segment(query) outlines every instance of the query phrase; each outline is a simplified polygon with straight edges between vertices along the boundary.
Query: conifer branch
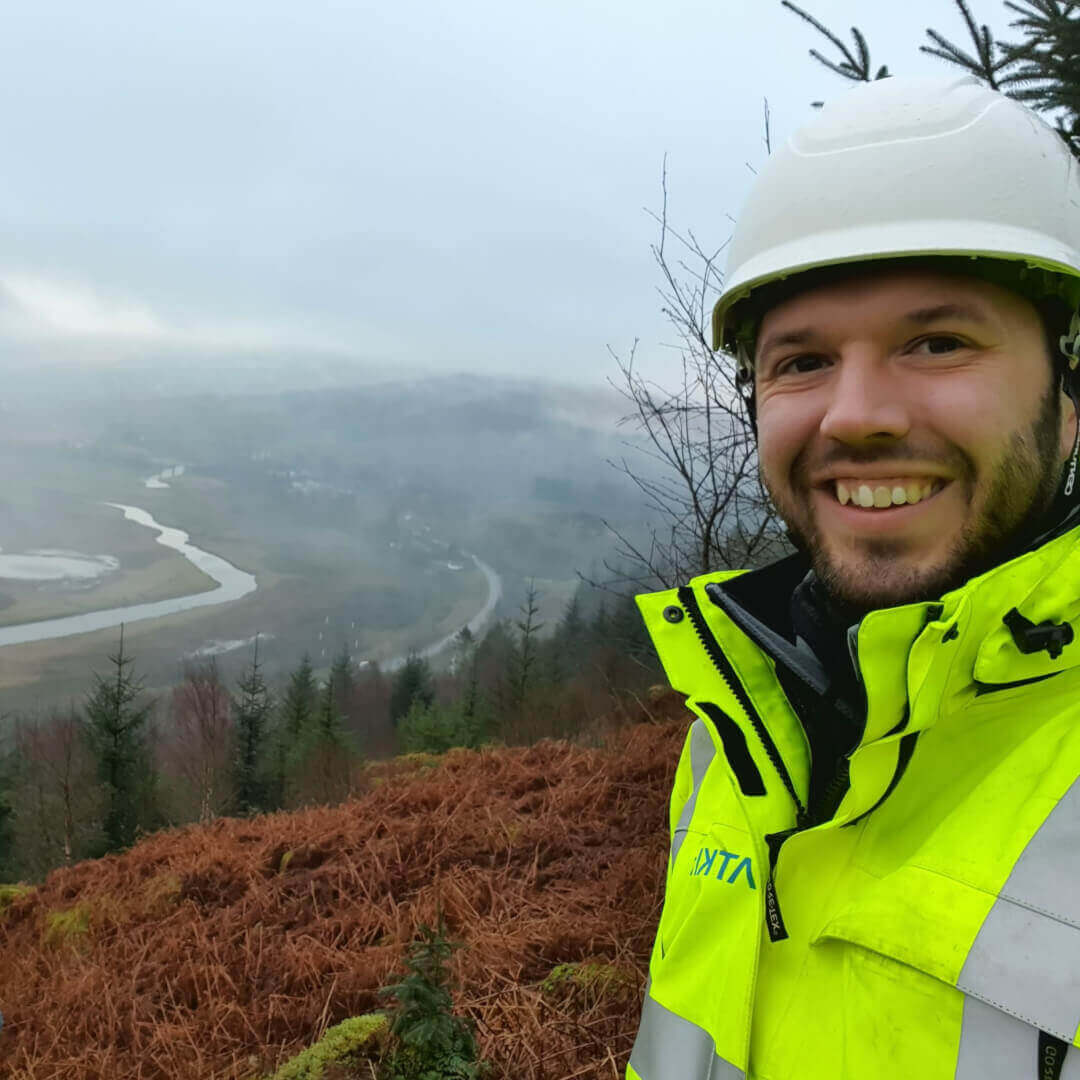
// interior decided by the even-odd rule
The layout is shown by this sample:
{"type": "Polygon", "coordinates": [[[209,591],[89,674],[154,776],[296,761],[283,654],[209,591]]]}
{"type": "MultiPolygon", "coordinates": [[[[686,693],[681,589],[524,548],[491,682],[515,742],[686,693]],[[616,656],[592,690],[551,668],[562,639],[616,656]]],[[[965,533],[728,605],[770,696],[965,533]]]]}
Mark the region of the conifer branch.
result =
{"type": "Polygon", "coordinates": [[[842,59],[838,60],[829,59],[816,49],[809,50],[811,56],[828,69],[852,81],[862,81],[869,82],[888,77],[889,73],[887,65],[882,65],[875,74],[871,74],[871,63],[869,47],[865,37],[858,27],[852,27],[851,31],[855,44],[856,53],[852,52],[845,42],[811,14],[797,6],[792,0],[781,0],[782,5],[790,10],[812,26],[834,46],[840,51],[842,59]]]}

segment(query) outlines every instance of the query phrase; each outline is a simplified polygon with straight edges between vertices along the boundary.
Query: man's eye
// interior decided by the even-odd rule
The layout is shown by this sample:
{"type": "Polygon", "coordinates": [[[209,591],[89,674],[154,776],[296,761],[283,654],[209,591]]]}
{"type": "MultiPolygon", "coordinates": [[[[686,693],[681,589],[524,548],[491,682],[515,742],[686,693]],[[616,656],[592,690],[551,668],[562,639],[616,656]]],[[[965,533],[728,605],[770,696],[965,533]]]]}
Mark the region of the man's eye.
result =
{"type": "Polygon", "coordinates": [[[915,346],[915,351],[920,351],[932,355],[943,355],[964,347],[963,341],[952,335],[934,335],[921,339],[915,346]]]}
{"type": "Polygon", "coordinates": [[[824,357],[814,354],[802,354],[782,360],[777,366],[776,372],[781,375],[785,374],[806,373],[817,370],[824,362],[824,357]]]}

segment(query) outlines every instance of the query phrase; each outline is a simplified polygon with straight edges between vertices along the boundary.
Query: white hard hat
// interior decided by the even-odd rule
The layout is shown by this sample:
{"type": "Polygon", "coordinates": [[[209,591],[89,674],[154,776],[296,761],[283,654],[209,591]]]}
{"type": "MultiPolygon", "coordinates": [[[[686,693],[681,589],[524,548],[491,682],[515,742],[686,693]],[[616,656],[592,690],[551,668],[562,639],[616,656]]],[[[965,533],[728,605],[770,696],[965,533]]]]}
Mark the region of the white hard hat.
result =
{"type": "Polygon", "coordinates": [[[812,269],[869,260],[933,256],[969,256],[981,260],[1008,261],[1033,279],[1028,290],[1059,296],[1075,308],[1080,301],[1080,184],[1075,161],[1059,134],[1033,111],[970,77],[893,77],[865,84],[840,95],[774,152],[756,182],[738,220],[729,253],[723,291],[713,311],[713,347],[741,353],[744,365],[755,328],[745,300],[761,287],[812,269]]]}

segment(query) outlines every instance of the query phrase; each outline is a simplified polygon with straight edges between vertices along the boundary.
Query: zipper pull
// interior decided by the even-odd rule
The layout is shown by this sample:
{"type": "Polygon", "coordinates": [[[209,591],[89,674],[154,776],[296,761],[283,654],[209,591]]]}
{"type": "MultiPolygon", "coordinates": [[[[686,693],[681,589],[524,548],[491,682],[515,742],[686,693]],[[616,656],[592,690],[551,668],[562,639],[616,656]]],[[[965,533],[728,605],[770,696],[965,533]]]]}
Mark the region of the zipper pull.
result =
{"type": "Polygon", "coordinates": [[[766,835],[769,854],[769,873],[764,892],[765,904],[766,927],[771,941],[775,943],[789,937],[781,912],[775,881],[775,870],[780,849],[783,843],[799,829],[790,829],[785,831],[766,835]]]}

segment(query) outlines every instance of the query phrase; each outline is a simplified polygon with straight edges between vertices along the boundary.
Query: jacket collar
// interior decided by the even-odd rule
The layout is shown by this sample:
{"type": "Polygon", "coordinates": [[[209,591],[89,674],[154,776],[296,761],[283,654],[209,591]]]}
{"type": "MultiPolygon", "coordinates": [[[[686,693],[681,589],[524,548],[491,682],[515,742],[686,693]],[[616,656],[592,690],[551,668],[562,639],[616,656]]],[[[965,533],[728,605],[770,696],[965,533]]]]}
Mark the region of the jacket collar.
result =
{"type": "MultiPolygon", "coordinates": [[[[955,641],[952,688],[993,688],[1043,677],[1080,666],[1080,527],[1076,527],[974,578],[935,601],[874,610],[847,629],[847,645],[856,676],[877,680],[896,659],[907,658],[922,630],[934,628],[942,645],[955,641]]],[[[808,571],[808,561],[797,553],[761,569],[747,572],[703,575],[691,581],[728,619],[763,651],[819,694],[826,694],[835,680],[837,656],[819,657],[794,631],[790,611],[790,598],[808,571]]]]}

